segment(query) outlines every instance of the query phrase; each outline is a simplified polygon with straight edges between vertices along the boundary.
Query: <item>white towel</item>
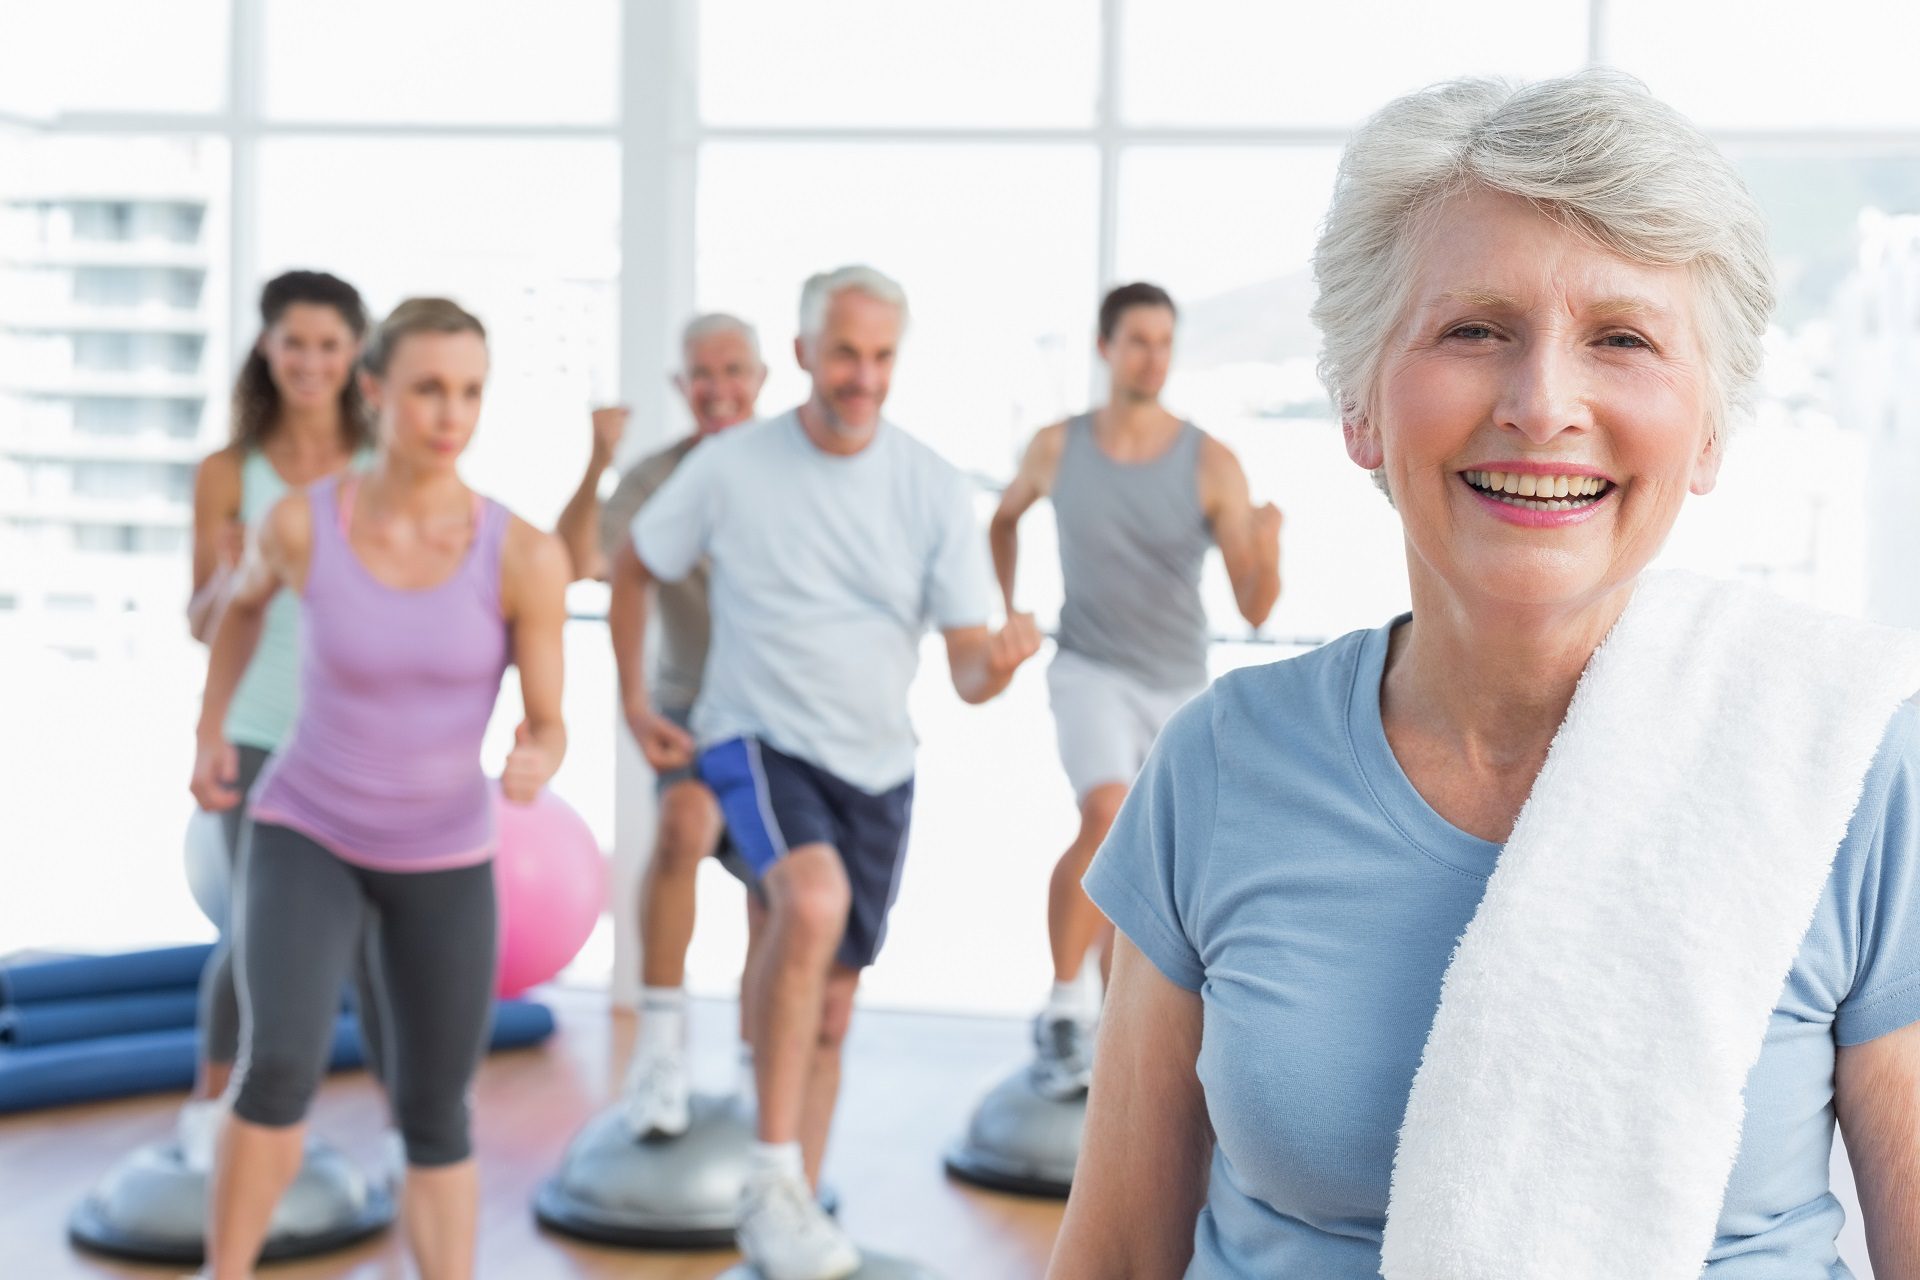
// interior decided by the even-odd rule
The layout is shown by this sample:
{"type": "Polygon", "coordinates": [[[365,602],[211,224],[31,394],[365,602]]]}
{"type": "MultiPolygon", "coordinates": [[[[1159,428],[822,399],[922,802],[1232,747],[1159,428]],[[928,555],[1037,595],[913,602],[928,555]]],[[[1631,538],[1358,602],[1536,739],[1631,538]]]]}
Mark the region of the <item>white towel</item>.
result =
{"type": "Polygon", "coordinates": [[[1397,1280],[1684,1280],[1702,1273],[1743,1126],[1743,1088],[1892,714],[1920,684],[1920,636],[1820,614],[1753,588],[1665,573],[1648,576],[1589,665],[1477,911],[1453,956],[1400,1134],[1383,1247],[1383,1276],[1397,1280]]]}

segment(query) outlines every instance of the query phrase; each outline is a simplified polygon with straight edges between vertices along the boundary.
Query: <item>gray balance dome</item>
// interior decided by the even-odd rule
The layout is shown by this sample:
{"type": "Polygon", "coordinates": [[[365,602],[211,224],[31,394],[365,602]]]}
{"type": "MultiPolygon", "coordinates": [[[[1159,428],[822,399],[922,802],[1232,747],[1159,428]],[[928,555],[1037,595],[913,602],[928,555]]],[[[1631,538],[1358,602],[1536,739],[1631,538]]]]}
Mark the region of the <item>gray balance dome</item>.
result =
{"type": "MultiPolygon", "coordinates": [[[[629,1132],[619,1103],[605,1109],[590,1120],[569,1145],[557,1172],[540,1186],[533,1203],[537,1220],[549,1229],[600,1243],[645,1248],[724,1248],[733,1245],[737,1201],[745,1176],[753,1135],[751,1106],[731,1097],[695,1093],[691,1103],[692,1120],[688,1132],[674,1139],[637,1139],[629,1132]]],[[[832,1193],[823,1192],[822,1201],[832,1211],[832,1193]]]]}
{"type": "Polygon", "coordinates": [[[962,1180],[993,1189],[1035,1195],[1064,1197],[1068,1194],[1079,1152],[1086,1111],[1085,1094],[1065,1101],[1046,1097],[1035,1090],[1030,1067],[1024,1065],[991,1090],[975,1109],[964,1138],[949,1149],[945,1161],[948,1171],[962,1180]]]}
{"type": "MultiPolygon", "coordinates": [[[[139,1148],[115,1166],[69,1216],[69,1238],[78,1246],[107,1255],[142,1261],[197,1265],[203,1261],[208,1175],[186,1166],[176,1143],[170,1140],[139,1148]]],[[[346,1247],[381,1231],[393,1222],[396,1207],[388,1188],[372,1184],[343,1153],[310,1138],[300,1172],[276,1210],[262,1255],[264,1261],[298,1258],[346,1247]]]]}

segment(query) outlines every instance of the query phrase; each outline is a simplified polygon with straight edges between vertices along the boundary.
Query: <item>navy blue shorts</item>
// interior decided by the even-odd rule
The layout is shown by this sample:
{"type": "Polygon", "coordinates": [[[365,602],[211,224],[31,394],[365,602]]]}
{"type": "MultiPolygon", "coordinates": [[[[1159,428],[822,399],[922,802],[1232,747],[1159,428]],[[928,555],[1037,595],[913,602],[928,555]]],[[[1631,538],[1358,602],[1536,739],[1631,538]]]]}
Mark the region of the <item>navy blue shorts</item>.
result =
{"type": "Polygon", "coordinates": [[[850,916],[836,957],[840,964],[857,969],[872,964],[884,940],[887,918],[898,891],[908,833],[913,793],[912,779],[878,795],[863,790],[810,763],[785,754],[754,738],[735,738],[714,745],[699,755],[699,775],[719,799],[733,846],[756,877],[762,877],[792,848],[820,842],[832,846],[843,864],[851,890],[850,916]]]}
{"type": "MultiPolygon", "coordinates": [[[[749,893],[764,902],[764,895],[751,871],[735,848],[724,823],[713,855],[720,865],[746,886],[749,893]]],[[[681,782],[700,781],[697,759],[684,766],[656,773],[656,798],[681,782]]],[[[691,709],[657,706],[658,713],[682,730],[691,733],[691,709]]]]}

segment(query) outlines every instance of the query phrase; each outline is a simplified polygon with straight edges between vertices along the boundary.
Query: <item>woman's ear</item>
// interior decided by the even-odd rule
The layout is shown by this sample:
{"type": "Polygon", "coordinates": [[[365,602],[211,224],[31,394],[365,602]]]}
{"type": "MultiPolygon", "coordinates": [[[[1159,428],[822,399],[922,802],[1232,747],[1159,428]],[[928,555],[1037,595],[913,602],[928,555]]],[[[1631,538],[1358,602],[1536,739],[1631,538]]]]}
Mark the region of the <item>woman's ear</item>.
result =
{"type": "Polygon", "coordinates": [[[1371,472],[1377,470],[1384,463],[1384,452],[1378,432],[1368,420],[1350,412],[1343,415],[1342,428],[1346,450],[1351,460],[1363,469],[1371,472]]]}
{"type": "Polygon", "coordinates": [[[1718,473],[1724,454],[1724,426],[1716,427],[1710,425],[1703,444],[1693,463],[1689,486],[1691,494],[1702,495],[1710,493],[1716,486],[1718,473]]]}

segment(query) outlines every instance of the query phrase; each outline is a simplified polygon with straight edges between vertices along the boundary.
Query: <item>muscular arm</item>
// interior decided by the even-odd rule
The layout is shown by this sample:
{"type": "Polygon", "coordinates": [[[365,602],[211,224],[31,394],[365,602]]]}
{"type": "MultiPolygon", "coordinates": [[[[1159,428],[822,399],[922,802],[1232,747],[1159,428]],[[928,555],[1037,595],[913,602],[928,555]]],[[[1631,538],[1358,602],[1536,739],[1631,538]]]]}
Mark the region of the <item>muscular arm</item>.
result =
{"type": "Polygon", "coordinates": [[[196,472],[193,501],[192,584],[187,610],[190,632],[195,639],[211,645],[215,615],[238,570],[244,547],[244,530],[240,527],[241,477],[239,458],[233,449],[223,449],[204,458],[196,472]]]}
{"type": "Polygon", "coordinates": [[[595,409],[592,415],[593,441],[588,465],[581,481],[559,517],[554,532],[564,548],[569,561],[570,581],[587,579],[606,580],[609,572],[608,560],[600,545],[601,504],[598,495],[600,478],[611,464],[629,414],[625,407],[595,409]]]}
{"type": "Polygon", "coordinates": [[[1844,1134],[1860,1198],[1872,1266],[1878,1276],[1920,1276],[1920,1027],[1917,1023],[1860,1045],[1841,1047],[1835,1057],[1835,1109],[1844,1134]]]}
{"type": "Polygon", "coordinates": [[[651,768],[661,772],[688,765],[694,759],[695,743],[688,733],[652,709],[647,687],[645,643],[650,603],[656,579],[638,555],[631,538],[622,539],[613,558],[608,622],[614,653],[623,717],[651,768]]]}
{"type": "Polygon", "coordinates": [[[598,542],[600,516],[599,479],[605,467],[590,466],[556,522],[554,533],[568,558],[569,580],[606,580],[609,566],[598,542]]]}
{"type": "Polygon", "coordinates": [[[637,711],[644,713],[649,705],[646,681],[646,659],[645,648],[650,602],[655,580],[629,539],[623,540],[615,553],[610,572],[611,594],[608,610],[608,621],[622,706],[631,724],[637,711]]]}
{"type": "Polygon", "coordinates": [[[1056,474],[1064,440],[1064,426],[1057,424],[1038,431],[1030,443],[1016,475],[1003,492],[1000,503],[990,521],[989,540],[994,569],[1009,617],[1016,612],[1013,602],[1018,558],[1018,522],[1026,511],[1049,493],[1056,474]]]}
{"type": "Polygon", "coordinates": [[[565,589],[571,566],[559,540],[515,517],[508,531],[501,564],[503,611],[509,627],[514,662],[519,671],[524,715],[502,777],[502,790],[509,800],[528,804],[553,775],[564,757],[567,743],[562,711],[564,625],[566,620],[565,589]]]}
{"type": "Polygon", "coordinates": [[[1208,436],[1203,442],[1199,477],[1201,502],[1228,573],[1238,609],[1250,625],[1257,628],[1265,622],[1280,595],[1279,551],[1280,512],[1271,504],[1253,506],[1247,479],[1235,455],[1225,446],[1208,436]]]}
{"type": "Polygon", "coordinates": [[[1205,1198],[1213,1136],[1196,1070],[1202,1027],[1201,997],[1170,982],[1123,935],[1118,933],[1110,983],[1102,1017],[1081,1150],[1071,1194],[1048,1272],[1049,1280],[1169,1280],[1182,1274],[1190,1261],[1195,1224],[1205,1198]]]}

